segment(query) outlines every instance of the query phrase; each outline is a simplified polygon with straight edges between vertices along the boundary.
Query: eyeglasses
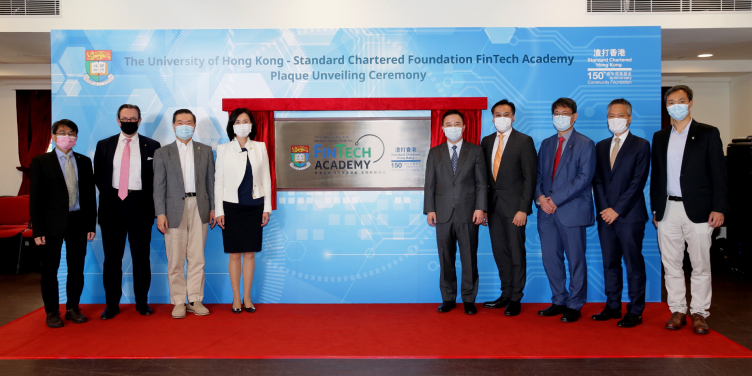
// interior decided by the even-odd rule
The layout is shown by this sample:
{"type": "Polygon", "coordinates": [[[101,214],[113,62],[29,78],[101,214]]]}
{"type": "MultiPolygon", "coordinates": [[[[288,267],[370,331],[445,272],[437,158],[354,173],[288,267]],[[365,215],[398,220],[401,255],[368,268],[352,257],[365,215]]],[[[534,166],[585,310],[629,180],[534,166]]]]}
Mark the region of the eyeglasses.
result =
{"type": "Polygon", "coordinates": [[[77,133],[75,132],[61,133],[63,132],[58,132],[54,134],[57,136],[62,137],[66,136],[75,137],[77,136],[77,133]]]}
{"type": "Polygon", "coordinates": [[[123,122],[134,122],[138,121],[138,118],[132,117],[130,118],[120,118],[120,121],[123,122]]]}

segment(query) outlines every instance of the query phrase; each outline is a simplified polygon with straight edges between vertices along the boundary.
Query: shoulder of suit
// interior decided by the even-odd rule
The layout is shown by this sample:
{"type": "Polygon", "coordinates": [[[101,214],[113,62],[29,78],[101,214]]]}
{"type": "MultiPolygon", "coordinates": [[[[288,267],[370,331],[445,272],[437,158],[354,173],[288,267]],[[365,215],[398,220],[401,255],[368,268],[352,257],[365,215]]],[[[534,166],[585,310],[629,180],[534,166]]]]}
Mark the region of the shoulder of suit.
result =
{"type": "Polygon", "coordinates": [[[496,138],[497,132],[495,132],[493,133],[488,135],[482,138],[484,139],[481,140],[481,144],[485,142],[490,142],[496,138]]]}
{"type": "Polygon", "coordinates": [[[604,139],[596,143],[596,146],[600,146],[607,145],[610,147],[610,145],[612,141],[613,137],[609,137],[609,138],[604,139]]]}
{"type": "Polygon", "coordinates": [[[75,157],[81,159],[85,160],[89,160],[90,162],[90,158],[84,154],[78,153],[74,151],[74,153],[73,151],[75,157]]]}
{"type": "Polygon", "coordinates": [[[147,144],[157,145],[155,144],[160,144],[159,142],[151,138],[141,134],[138,135],[140,141],[141,140],[145,140],[143,141],[147,144]]]}
{"type": "Polygon", "coordinates": [[[194,140],[193,142],[200,148],[200,147],[204,147],[210,152],[212,151],[212,147],[210,145],[199,142],[198,142],[194,140]]]}
{"type": "Polygon", "coordinates": [[[707,124],[699,122],[698,122],[693,119],[691,126],[692,127],[696,126],[701,131],[707,131],[715,129],[717,129],[717,127],[707,124]]]}

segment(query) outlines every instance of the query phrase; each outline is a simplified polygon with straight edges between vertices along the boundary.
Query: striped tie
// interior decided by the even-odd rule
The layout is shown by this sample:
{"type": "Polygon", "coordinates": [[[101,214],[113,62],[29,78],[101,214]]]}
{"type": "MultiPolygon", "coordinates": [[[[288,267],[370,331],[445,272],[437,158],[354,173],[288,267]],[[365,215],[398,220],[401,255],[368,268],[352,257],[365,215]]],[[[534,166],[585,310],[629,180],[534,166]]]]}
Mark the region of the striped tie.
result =
{"type": "Polygon", "coordinates": [[[500,165],[500,161],[502,156],[503,148],[503,139],[504,135],[503,134],[499,134],[499,141],[496,154],[495,155],[493,167],[493,171],[494,181],[498,180],[497,179],[498,170],[500,165]]]}
{"type": "Polygon", "coordinates": [[[72,152],[68,152],[70,153],[64,155],[66,161],[64,166],[65,174],[65,180],[69,198],[69,209],[75,206],[77,199],[77,178],[76,174],[75,169],[70,159],[72,152]]]}
{"type": "Polygon", "coordinates": [[[453,174],[456,173],[457,164],[458,160],[458,156],[457,151],[456,152],[457,146],[455,145],[453,146],[452,147],[453,153],[451,157],[452,166],[453,170],[453,174]]]}

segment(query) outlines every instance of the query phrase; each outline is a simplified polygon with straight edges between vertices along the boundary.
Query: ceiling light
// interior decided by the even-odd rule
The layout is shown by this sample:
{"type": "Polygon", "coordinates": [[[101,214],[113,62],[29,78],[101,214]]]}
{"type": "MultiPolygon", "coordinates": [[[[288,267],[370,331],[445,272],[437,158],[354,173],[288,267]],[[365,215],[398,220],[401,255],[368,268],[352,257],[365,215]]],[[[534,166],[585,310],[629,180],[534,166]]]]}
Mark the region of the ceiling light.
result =
{"type": "Polygon", "coordinates": [[[707,57],[711,57],[714,55],[712,54],[702,54],[698,55],[698,57],[703,58],[707,57]]]}

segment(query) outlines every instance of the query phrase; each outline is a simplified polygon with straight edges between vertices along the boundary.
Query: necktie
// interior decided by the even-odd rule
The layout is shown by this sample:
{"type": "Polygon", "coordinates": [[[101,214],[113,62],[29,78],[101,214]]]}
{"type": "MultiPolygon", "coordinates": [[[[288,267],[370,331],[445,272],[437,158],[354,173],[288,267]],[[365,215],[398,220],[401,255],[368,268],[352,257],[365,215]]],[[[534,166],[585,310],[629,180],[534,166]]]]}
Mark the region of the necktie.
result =
{"type": "Polygon", "coordinates": [[[125,145],[121,159],[120,172],[118,193],[118,197],[123,200],[127,197],[128,193],[129,174],[130,160],[131,151],[129,146],[131,139],[125,137],[125,145]]]}
{"type": "Polygon", "coordinates": [[[562,145],[565,140],[565,138],[563,137],[559,137],[558,141],[559,141],[555,158],[553,171],[552,176],[552,182],[554,178],[557,170],[557,168],[561,157],[562,151],[562,145]]]}
{"type": "Polygon", "coordinates": [[[453,153],[451,157],[452,166],[453,170],[453,174],[456,173],[456,169],[458,160],[457,150],[456,152],[457,146],[455,145],[453,146],[452,147],[453,153]]]}
{"type": "Polygon", "coordinates": [[[70,159],[72,152],[67,153],[69,154],[65,154],[66,161],[64,166],[65,174],[65,180],[69,198],[69,209],[75,206],[77,199],[77,178],[76,174],[75,169],[70,159]]]}
{"type": "Polygon", "coordinates": [[[620,146],[620,139],[615,137],[614,141],[615,143],[611,153],[610,160],[610,164],[612,169],[613,169],[614,163],[618,153],[620,146]]]}
{"type": "Polygon", "coordinates": [[[494,180],[496,181],[497,179],[498,170],[500,165],[500,161],[502,156],[503,148],[503,139],[504,135],[503,134],[499,134],[499,140],[497,150],[494,158],[493,171],[494,180]]]}

